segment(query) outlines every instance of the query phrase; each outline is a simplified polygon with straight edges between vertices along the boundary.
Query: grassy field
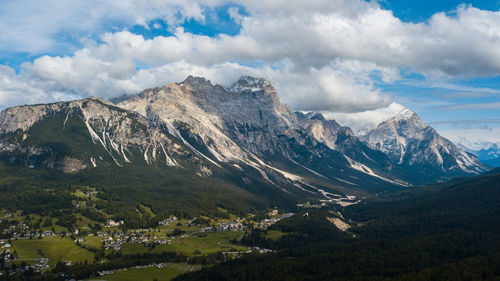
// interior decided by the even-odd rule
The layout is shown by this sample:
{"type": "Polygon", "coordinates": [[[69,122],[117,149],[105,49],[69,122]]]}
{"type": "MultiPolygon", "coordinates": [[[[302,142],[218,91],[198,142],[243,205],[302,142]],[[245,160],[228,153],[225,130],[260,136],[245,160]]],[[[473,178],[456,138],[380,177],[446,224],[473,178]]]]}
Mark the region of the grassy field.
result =
{"type": "Polygon", "coordinates": [[[273,240],[275,240],[275,241],[282,237],[286,233],[276,230],[268,230],[265,236],[265,238],[273,240]]]}
{"type": "MultiPolygon", "coordinates": [[[[152,267],[137,269],[130,269],[99,277],[98,280],[115,281],[137,281],[141,280],[148,281],[155,279],[159,281],[168,281],[185,272],[199,270],[200,266],[195,265],[181,264],[170,263],[162,268],[152,267]]],[[[91,279],[95,281],[95,278],[91,279]]]]}
{"type": "Polygon", "coordinates": [[[163,231],[172,231],[176,228],[178,228],[182,230],[187,232],[190,231],[194,231],[200,228],[201,227],[193,226],[188,226],[188,224],[189,220],[184,219],[180,220],[165,226],[160,226],[156,228],[159,229],[163,231]],[[176,224],[180,223],[181,225],[179,226],[176,224]]]}
{"type": "Polygon", "coordinates": [[[73,263],[88,260],[90,263],[94,257],[93,253],[78,246],[70,239],[66,237],[62,238],[58,236],[54,236],[50,237],[46,237],[40,240],[39,239],[27,240],[18,240],[12,241],[12,251],[16,251],[19,258],[22,259],[30,259],[44,257],[49,258],[49,265],[54,266],[59,261],[70,261],[73,263]]]}
{"type": "MultiPolygon", "coordinates": [[[[41,225],[40,228],[41,232],[54,229],[56,233],[61,232],[59,231],[69,232],[68,228],[62,226],[57,224],[58,219],[54,218],[50,218],[51,224],[50,226],[43,226],[43,222],[48,218],[35,214],[31,214],[28,216],[22,215],[22,211],[10,212],[3,210],[0,213],[0,219],[5,218],[11,220],[17,220],[18,222],[33,223],[40,221],[41,225]],[[9,216],[5,217],[8,212],[9,216]],[[42,219],[42,221],[39,220],[42,219]]],[[[75,228],[79,228],[83,230],[89,230],[88,224],[95,224],[99,222],[97,222],[85,217],[80,214],[75,214],[77,219],[75,223],[75,228]]]]}
{"type": "Polygon", "coordinates": [[[102,238],[98,236],[86,236],[84,239],[86,240],[80,244],[93,248],[100,249],[102,245],[102,238]]]}
{"type": "Polygon", "coordinates": [[[171,245],[160,245],[151,250],[151,249],[139,244],[125,244],[121,249],[122,254],[135,254],[139,253],[141,254],[151,252],[156,253],[160,253],[164,251],[175,251],[190,256],[194,255],[195,251],[204,254],[215,253],[219,251],[229,251],[233,248],[239,250],[246,250],[246,248],[241,246],[235,245],[229,241],[235,238],[238,239],[244,234],[241,232],[231,231],[229,232],[214,232],[195,234],[183,239],[173,240],[171,245]]]}

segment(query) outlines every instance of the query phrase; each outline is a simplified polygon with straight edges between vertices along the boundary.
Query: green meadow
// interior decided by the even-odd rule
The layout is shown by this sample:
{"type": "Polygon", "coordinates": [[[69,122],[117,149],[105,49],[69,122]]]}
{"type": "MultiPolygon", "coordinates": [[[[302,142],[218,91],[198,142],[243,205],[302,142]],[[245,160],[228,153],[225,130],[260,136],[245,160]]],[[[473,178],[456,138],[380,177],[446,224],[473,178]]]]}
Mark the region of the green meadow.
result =
{"type": "MultiPolygon", "coordinates": [[[[191,265],[180,263],[167,263],[164,268],[159,268],[155,266],[144,268],[134,268],[116,272],[112,274],[101,276],[97,278],[98,280],[115,281],[136,281],[143,280],[147,281],[155,279],[159,281],[168,281],[174,278],[183,273],[191,271],[199,270],[200,266],[195,265],[191,265]]],[[[97,280],[95,278],[88,280],[97,280]]]]}
{"type": "Polygon", "coordinates": [[[140,244],[126,244],[122,246],[121,253],[124,254],[142,254],[150,252],[155,253],[160,253],[164,251],[175,251],[190,256],[194,255],[215,253],[221,251],[230,251],[231,249],[235,249],[239,251],[243,251],[247,249],[241,246],[232,244],[230,241],[234,239],[240,239],[243,234],[243,232],[231,231],[229,232],[211,232],[194,234],[182,239],[172,240],[172,245],[159,245],[153,248],[152,249],[140,244]]]}
{"type": "Polygon", "coordinates": [[[84,242],[81,243],[82,245],[93,248],[98,249],[100,249],[102,245],[102,238],[98,236],[87,236],[85,237],[84,238],[84,242]]]}
{"type": "Polygon", "coordinates": [[[265,233],[265,238],[268,239],[275,240],[275,241],[277,240],[286,234],[287,233],[281,232],[283,231],[273,230],[268,230],[266,234],[265,233]]]}
{"type": "Polygon", "coordinates": [[[30,259],[44,257],[49,259],[49,264],[52,268],[58,261],[70,261],[73,263],[87,260],[87,261],[92,262],[94,258],[94,253],[84,249],[75,244],[70,238],[66,237],[62,238],[59,236],[53,236],[49,237],[45,237],[42,239],[38,239],[28,240],[30,239],[16,240],[12,241],[12,251],[16,250],[19,259],[30,259]]]}

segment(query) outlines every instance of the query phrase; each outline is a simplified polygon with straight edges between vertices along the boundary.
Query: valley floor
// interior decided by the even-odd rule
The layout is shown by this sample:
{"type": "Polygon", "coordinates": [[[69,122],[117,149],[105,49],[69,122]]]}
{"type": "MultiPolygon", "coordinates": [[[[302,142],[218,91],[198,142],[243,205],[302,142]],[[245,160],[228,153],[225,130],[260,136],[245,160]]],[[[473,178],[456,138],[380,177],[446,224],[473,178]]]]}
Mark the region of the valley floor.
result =
{"type": "MultiPolygon", "coordinates": [[[[105,197],[98,199],[96,190],[79,186],[56,194],[63,197],[65,191],[71,199],[63,210],[51,205],[49,214],[43,210],[19,209],[15,211],[6,208],[0,210],[0,280],[92,280],[288,280],[497,280],[500,275],[500,173],[470,178],[465,178],[425,187],[415,187],[381,195],[349,206],[319,204],[315,202],[298,204],[294,214],[278,208],[265,209],[260,212],[236,215],[221,207],[212,211],[221,216],[158,215],[148,204],[138,203],[123,211],[132,213],[129,217],[141,218],[142,227],[130,227],[119,216],[107,213],[97,204],[112,202],[105,197]]],[[[52,193],[56,189],[45,189],[52,193]]]]}
{"type": "MultiPolygon", "coordinates": [[[[200,269],[204,266],[236,258],[254,252],[263,250],[239,243],[247,230],[255,228],[264,229],[292,214],[280,214],[275,210],[260,222],[249,218],[241,219],[231,215],[229,219],[201,217],[188,220],[171,217],[162,221],[158,227],[142,229],[123,229],[119,222],[109,221],[102,225],[101,230],[94,230],[85,225],[69,228],[54,225],[42,227],[38,229],[26,221],[34,217],[24,215],[20,212],[10,213],[4,210],[0,214],[4,219],[4,229],[0,229],[7,238],[0,240],[1,249],[0,280],[2,276],[29,275],[37,276],[51,274],[58,278],[63,278],[74,268],[85,268],[88,264],[93,266],[85,273],[73,273],[80,277],[93,276],[89,279],[110,280],[168,280],[180,274],[200,269]]],[[[269,231],[268,239],[277,239],[285,234],[279,231],[269,231]]],[[[46,222],[48,218],[34,218],[46,222]]]]}

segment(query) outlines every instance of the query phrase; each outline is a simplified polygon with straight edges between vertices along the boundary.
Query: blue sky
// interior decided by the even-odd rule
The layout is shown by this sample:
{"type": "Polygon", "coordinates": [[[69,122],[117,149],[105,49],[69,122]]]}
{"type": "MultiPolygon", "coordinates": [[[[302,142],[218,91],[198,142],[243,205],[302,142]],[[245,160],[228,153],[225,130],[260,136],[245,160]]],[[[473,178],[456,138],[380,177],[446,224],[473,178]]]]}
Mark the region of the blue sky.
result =
{"type": "Polygon", "coordinates": [[[228,85],[242,75],[261,76],[271,81],[278,89],[281,100],[296,110],[319,110],[362,133],[405,107],[412,109],[444,135],[457,142],[478,146],[481,141],[500,142],[500,24],[499,1],[393,1],[367,2],[362,0],[274,1],[175,0],[71,1],[0,0],[0,89],[0,109],[16,105],[78,98],[93,95],[105,98],[137,92],[145,88],[159,86],[171,81],[180,81],[189,74],[205,76],[217,84],[228,85]]]}
{"type": "MultiPolygon", "coordinates": [[[[447,79],[444,81],[426,82],[422,77],[389,85],[380,85],[387,91],[396,93],[395,99],[409,106],[414,105],[413,109],[418,112],[433,126],[443,131],[458,130],[468,131],[467,134],[477,134],[477,131],[487,131],[479,134],[486,135],[500,125],[500,107],[486,108],[481,108],[480,104],[486,105],[499,102],[499,92],[490,92],[489,89],[498,90],[500,85],[500,77],[496,75],[491,77],[447,79]]],[[[382,7],[392,10],[395,16],[406,22],[419,22],[426,21],[436,13],[443,12],[453,15],[455,8],[462,4],[470,5],[483,10],[498,11],[500,7],[500,1],[394,1],[389,0],[381,2],[382,7]]],[[[464,131],[464,137],[468,137],[464,131]]]]}
{"type": "Polygon", "coordinates": [[[428,20],[433,14],[441,12],[452,13],[460,4],[469,4],[477,8],[485,10],[497,11],[500,6],[500,1],[492,0],[466,1],[444,0],[435,1],[429,0],[415,1],[393,0],[387,0],[383,1],[379,1],[382,7],[393,11],[395,16],[404,21],[413,22],[420,22],[428,20]]]}

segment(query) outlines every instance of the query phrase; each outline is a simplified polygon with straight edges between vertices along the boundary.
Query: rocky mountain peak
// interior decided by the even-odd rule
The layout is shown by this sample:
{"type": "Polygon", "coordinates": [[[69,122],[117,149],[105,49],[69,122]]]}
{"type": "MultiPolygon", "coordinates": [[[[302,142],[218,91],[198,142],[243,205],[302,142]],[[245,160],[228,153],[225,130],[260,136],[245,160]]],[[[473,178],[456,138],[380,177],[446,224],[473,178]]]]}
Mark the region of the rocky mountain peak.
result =
{"type": "Polygon", "coordinates": [[[394,116],[378,125],[375,129],[369,132],[361,138],[372,148],[379,150],[385,153],[396,164],[411,167],[418,167],[423,170],[427,169],[435,172],[434,177],[441,180],[448,179],[452,176],[456,176],[470,174],[478,174],[485,171],[485,166],[475,157],[465,152],[440,135],[437,131],[424,123],[416,113],[407,109],[405,109],[394,116]]]}
{"type": "Polygon", "coordinates": [[[309,119],[314,120],[326,121],[326,119],[322,113],[318,112],[308,112],[303,116],[309,119]]]}
{"type": "Polygon", "coordinates": [[[392,124],[396,126],[396,127],[409,128],[413,129],[415,128],[422,129],[426,127],[428,127],[427,126],[423,120],[414,112],[410,110],[405,108],[392,117],[390,118],[386,121],[381,124],[392,124]]]}
{"type": "Polygon", "coordinates": [[[404,119],[409,119],[415,117],[416,113],[409,109],[405,108],[392,117],[391,119],[401,120],[404,119]]]}
{"type": "Polygon", "coordinates": [[[205,79],[207,78],[189,75],[184,81],[179,84],[180,85],[189,85],[196,88],[199,87],[205,87],[203,86],[213,87],[213,86],[210,80],[205,79]]]}
{"type": "Polygon", "coordinates": [[[230,87],[227,89],[231,92],[245,93],[252,96],[256,96],[258,94],[263,94],[263,96],[269,96],[274,103],[279,103],[279,99],[277,91],[272,85],[269,81],[262,78],[258,78],[250,76],[242,76],[230,87]]]}
{"type": "Polygon", "coordinates": [[[253,92],[260,91],[264,90],[268,88],[272,88],[272,86],[269,81],[266,80],[262,78],[258,78],[250,76],[243,76],[238,79],[238,81],[233,84],[229,89],[231,91],[238,92],[242,92],[248,90],[252,91],[253,92]]]}

